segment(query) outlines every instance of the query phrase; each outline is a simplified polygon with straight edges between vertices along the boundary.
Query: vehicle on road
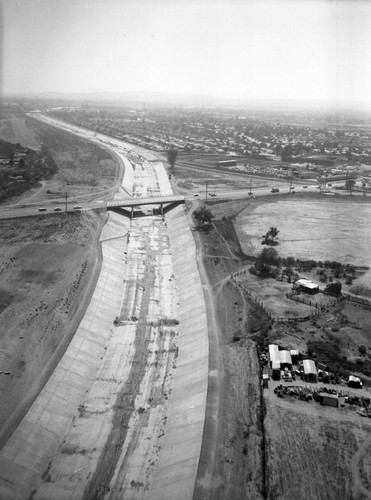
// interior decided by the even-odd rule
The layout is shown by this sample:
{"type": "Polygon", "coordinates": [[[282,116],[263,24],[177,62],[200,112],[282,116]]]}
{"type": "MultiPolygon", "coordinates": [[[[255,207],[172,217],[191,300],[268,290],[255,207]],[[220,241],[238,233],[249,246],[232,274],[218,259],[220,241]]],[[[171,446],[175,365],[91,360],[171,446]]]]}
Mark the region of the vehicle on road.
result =
{"type": "Polygon", "coordinates": [[[209,195],[213,197],[218,196],[214,193],[209,193],[209,195]]]}
{"type": "Polygon", "coordinates": [[[193,196],[197,197],[200,195],[198,193],[194,193],[193,196]]]}
{"type": "Polygon", "coordinates": [[[42,207],[41,207],[37,210],[40,212],[42,212],[46,211],[46,208],[42,207]]]}
{"type": "Polygon", "coordinates": [[[271,192],[274,193],[279,193],[279,189],[277,188],[272,188],[271,192]]]}
{"type": "Polygon", "coordinates": [[[308,186],[306,185],[304,185],[303,188],[308,188],[308,186]]]}
{"type": "Polygon", "coordinates": [[[76,210],[80,210],[82,207],[80,205],[76,205],[72,207],[74,208],[72,209],[76,210]]]}
{"type": "Polygon", "coordinates": [[[58,212],[63,210],[59,207],[55,207],[57,208],[53,208],[55,209],[53,210],[57,212],[58,210],[58,212]]]}

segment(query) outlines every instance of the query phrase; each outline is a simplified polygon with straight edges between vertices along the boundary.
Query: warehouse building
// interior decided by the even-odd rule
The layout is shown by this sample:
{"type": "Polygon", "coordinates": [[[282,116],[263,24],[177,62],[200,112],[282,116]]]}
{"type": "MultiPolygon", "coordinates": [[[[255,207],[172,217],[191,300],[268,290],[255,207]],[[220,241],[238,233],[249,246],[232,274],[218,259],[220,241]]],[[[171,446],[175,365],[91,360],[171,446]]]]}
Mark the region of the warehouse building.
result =
{"type": "Polygon", "coordinates": [[[309,359],[305,359],[304,361],[303,359],[303,376],[305,381],[310,382],[317,382],[318,375],[316,366],[314,361],[309,359]]]}
{"type": "Polygon", "coordinates": [[[280,364],[280,368],[283,369],[287,368],[291,370],[292,366],[292,360],[290,352],[286,350],[282,350],[280,351],[279,352],[280,364]]]}

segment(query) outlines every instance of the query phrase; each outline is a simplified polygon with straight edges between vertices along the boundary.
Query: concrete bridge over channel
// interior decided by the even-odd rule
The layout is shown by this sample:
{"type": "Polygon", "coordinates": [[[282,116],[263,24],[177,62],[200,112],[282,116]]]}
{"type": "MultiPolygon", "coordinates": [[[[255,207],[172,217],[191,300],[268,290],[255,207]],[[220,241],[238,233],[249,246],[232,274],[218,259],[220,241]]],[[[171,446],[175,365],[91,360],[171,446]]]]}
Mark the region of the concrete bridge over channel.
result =
{"type": "Polygon", "coordinates": [[[136,197],[126,198],[109,202],[107,204],[107,210],[115,212],[128,217],[131,219],[137,216],[141,216],[145,215],[142,208],[148,206],[153,206],[153,210],[152,213],[157,213],[162,215],[162,216],[177,206],[185,203],[185,197],[180,195],[166,195],[168,196],[136,197]]]}

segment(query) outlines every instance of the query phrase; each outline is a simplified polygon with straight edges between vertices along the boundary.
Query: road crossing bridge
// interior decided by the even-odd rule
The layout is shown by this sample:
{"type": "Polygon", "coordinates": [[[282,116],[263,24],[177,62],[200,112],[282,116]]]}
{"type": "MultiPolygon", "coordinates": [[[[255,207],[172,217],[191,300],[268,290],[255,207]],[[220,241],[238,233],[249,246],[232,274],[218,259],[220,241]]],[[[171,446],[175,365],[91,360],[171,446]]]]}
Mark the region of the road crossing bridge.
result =
{"type": "Polygon", "coordinates": [[[141,216],[145,215],[142,207],[153,206],[153,214],[157,213],[163,215],[179,205],[185,203],[185,197],[181,195],[169,195],[167,196],[137,197],[125,198],[119,200],[115,200],[107,203],[107,210],[113,211],[134,219],[135,216],[141,216]],[[135,210],[137,207],[139,210],[135,210]]]}

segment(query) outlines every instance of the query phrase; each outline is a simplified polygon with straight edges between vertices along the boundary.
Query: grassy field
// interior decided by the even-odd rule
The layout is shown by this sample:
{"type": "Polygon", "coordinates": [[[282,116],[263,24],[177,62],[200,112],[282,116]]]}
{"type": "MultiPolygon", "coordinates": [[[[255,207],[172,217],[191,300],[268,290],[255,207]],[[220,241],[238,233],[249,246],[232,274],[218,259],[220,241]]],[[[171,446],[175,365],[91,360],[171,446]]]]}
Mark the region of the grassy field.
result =
{"type": "Polygon", "coordinates": [[[261,238],[271,226],[277,227],[279,231],[279,245],[277,249],[281,256],[291,256],[304,259],[312,259],[317,261],[334,260],[360,266],[371,266],[371,230],[370,226],[371,212],[371,203],[359,201],[350,201],[349,198],[341,200],[333,200],[323,199],[317,200],[304,198],[299,201],[295,200],[279,201],[268,201],[264,203],[252,205],[238,215],[236,222],[236,229],[240,239],[243,250],[249,254],[255,255],[261,251],[261,238]]]}

